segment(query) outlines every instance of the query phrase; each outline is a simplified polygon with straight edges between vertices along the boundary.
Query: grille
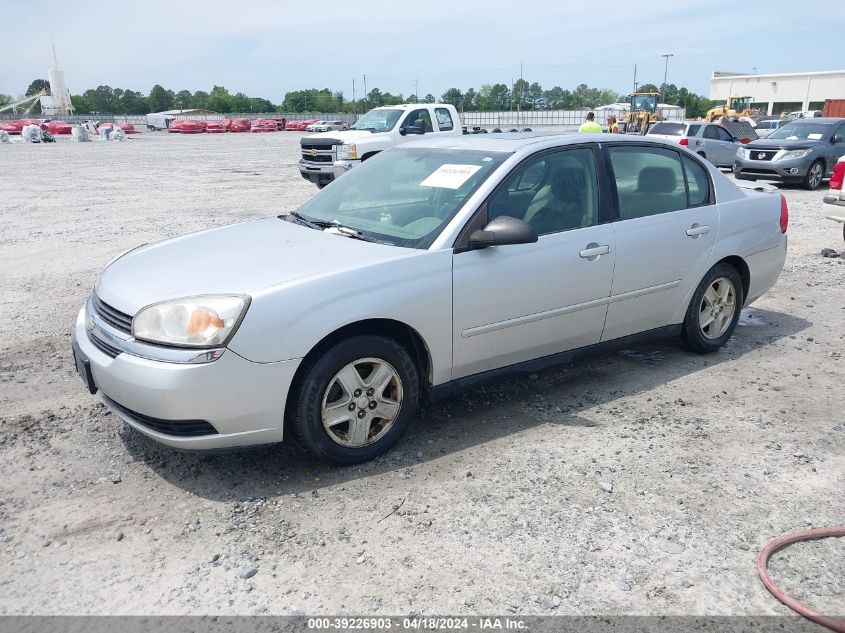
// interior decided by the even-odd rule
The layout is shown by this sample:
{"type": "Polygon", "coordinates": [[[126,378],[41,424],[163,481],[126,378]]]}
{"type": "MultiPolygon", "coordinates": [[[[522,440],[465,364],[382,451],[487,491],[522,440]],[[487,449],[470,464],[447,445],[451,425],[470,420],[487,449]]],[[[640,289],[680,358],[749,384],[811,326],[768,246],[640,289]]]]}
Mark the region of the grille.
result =
{"type": "Polygon", "coordinates": [[[216,430],[209,422],[202,420],[164,420],[144,415],[134,411],[105,396],[104,397],[108,405],[137,423],[152,430],[173,436],[182,437],[193,437],[218,434],[216,430]]]}
{"type": "Polygon", "coordinates": [[[779,150],[759,150],[749,149],[749,157],[753,160],[761,160],[770,161],[779,150]]]}
{"type": "Polygon", "coordinates": [[[313,156],[309,154],[303,153],[302,158],[309,162],[333,162],[333,156],[329,154],[320,154],[313,156]]]}
{"type": "Polygon", "coordinates": [[[95,312],[101,319],[114,328],[127,334],[131,333],[132,317],[126,314],[121,312],[100,300],[95,293],[92,298],[93,307],[95,312]]]}
{"type": "Polygon", "coordinates": [[[111,358],[115,358],[123,351],[99,339],[94,334],[89,332],[89,338],[92,344],[99,350],[111,358]]]}

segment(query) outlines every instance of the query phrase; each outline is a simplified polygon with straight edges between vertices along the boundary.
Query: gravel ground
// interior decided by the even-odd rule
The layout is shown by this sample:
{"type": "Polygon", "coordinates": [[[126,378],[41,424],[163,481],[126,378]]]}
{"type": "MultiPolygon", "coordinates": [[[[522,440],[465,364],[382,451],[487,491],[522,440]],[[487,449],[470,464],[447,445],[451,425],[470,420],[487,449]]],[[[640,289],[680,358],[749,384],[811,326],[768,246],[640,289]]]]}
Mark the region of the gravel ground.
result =
{"type": "MultiPolygon", "coordinates": [[[[790,255],[777,287],[746,311],[734,337],[722,351],[705,358],[686,353],[673,341],[657,342],[469,392],[428,408],[396,449],[374,462],[350,468],[326,468],[286,445],[230,455],[201,456],[162,449],[130,430],[86,393],[74,373],[69,348],[71,327],[80,306],[110,258],[139,243],[291,209],[317,191],[296,171],[296,133],[183,136],[148,132],[123,143],[0,145],[0,502],[0,614],[500,613],[505,614],[787,614],[756,579],[755,554],[770,538],[792,530],[845,523],[845,362],[845,260],[819,257],[822,247],[843,248],[840,227],[820,216],[821,193],[785,189],[791,212],[790,255]]],[[[823,611],[845,614],[845,544],[840,540],[796,546],[776,556],[770,568],[784,587],[823,611]]]]}

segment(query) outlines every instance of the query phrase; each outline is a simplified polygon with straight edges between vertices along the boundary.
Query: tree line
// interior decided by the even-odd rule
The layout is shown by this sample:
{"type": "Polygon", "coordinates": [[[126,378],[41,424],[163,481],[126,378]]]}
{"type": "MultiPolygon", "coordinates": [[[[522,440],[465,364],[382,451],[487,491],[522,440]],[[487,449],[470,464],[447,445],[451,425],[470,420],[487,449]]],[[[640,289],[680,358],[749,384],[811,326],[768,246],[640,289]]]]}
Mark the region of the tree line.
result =
{"type": "MultiPolygon", "coordinates": [[[[420,98],[415,94],[406,95],[383,92],[375,86],[359,99],[346,101],[342,92],[316,88],[286,92],[281,104],[277,105],[264,98],[250,97],[240,92],[232,94],[223,86],[214,86],[211,91],[173,91],[156,84],[147,95],[136,91],[102,85],[70,97],[77,114],[119,114],[136,115],[175,109],[205,109],[221,113],[258,113],[275,112],[298,113],[362,113],[374,107],[404,103],[432,103],[438,100],[430,93],[420,98]]],[[[556,86],[545,90],[539,83],[518,79],[511,87],[503,83],[483,84],[478,90],[471,88],[464,91],[452,87],[441,95],[439,102],[452,104],[461,111],[556,110],[595,107],[628,100],[626,96],[609,89],[592,88],[583,83],[570,90],[556,86]]],[[[688,117],[702,117],[714,102],[675,84],[646,84],[639,87],[639,92],[659,92],[663,103],[684,107],[688,117]]],[[[28,86],[27,97],[49,89],[49,81],[37,78],[28,86]]],[[[13,101],[11,97],[0,95],[0,103],[13,101]]]]}

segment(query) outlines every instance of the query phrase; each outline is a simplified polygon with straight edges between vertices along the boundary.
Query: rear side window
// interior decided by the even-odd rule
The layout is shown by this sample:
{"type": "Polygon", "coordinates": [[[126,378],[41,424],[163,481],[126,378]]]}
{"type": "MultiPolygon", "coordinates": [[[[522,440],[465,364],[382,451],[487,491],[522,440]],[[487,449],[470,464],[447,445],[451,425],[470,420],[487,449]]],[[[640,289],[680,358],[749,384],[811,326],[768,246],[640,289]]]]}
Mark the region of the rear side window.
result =
{"type": "Polygon", "coordinates": [[[454,126],[451,115],[448,109],[444,108],[435,108],[435,112],[438,125],[440,131],[447,131],[452,130],[454,126]]]}
{"type": "Polygon", "coordinates": [[[636,146],[630,147],[618,146],[609,148],[609,152],[614,174],[618,197],[620,220],[627,220],[675,211],[687,208],[687,194],[684,176],[679,155],[674,150],[651,147],[636,146]]]}
{"type": "Polygon", "coordinates": [[[678,136],[684,136],[685,124],[681,123],[658,122],[649,129],[650,134],[678,136]]]}
{"type": "Polygon", "coordinates": [[[687,136],[692,137],[696,136],[698,133],[701,127],[702,126],[697,124],[695,125],[690,125],[687,131],[687,136]]]}
{"type": "Polygon", "coordinates": [[[697,162],[685,156],[682,158],[686,175],[689,198],[689,207],[705,205],[710,203],[710,192],[709,179],[705,169],[697,162]]]}

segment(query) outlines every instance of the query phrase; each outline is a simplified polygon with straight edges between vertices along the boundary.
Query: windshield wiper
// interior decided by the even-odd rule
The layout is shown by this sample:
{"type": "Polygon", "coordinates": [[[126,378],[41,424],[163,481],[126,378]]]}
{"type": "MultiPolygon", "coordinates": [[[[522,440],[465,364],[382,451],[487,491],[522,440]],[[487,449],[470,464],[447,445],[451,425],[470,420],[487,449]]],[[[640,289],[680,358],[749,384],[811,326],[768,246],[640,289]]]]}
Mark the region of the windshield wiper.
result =
{"type": "Polygon", "coordinates": [[[291,218],[298,223],[313,229],[321,230],[333,225],[332,223],[313,219],[303,215],[296,211],[291,211],[291,212],[277,216],[281,219],[288,221],[292,221],[291,218]]]}
{"type": "Polygon", "coordinates": [[[377,240],[364,234],[357,230],[340,224],[337,220],[335,220],[326,223],[326,229],[331,230],[333,229],[333,233],[368,242],[376,242],[377,240]]]}

